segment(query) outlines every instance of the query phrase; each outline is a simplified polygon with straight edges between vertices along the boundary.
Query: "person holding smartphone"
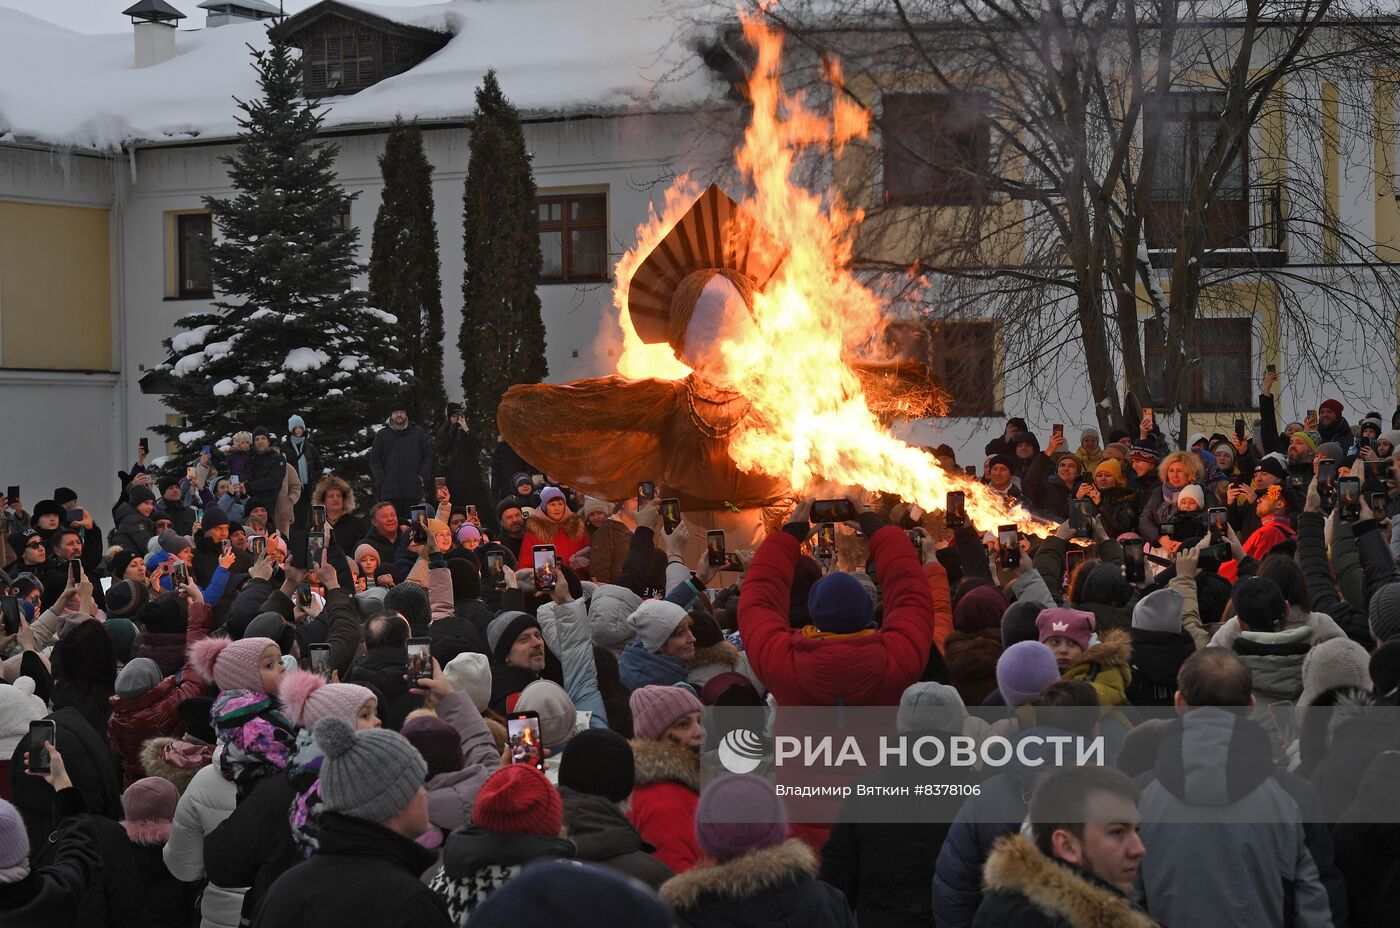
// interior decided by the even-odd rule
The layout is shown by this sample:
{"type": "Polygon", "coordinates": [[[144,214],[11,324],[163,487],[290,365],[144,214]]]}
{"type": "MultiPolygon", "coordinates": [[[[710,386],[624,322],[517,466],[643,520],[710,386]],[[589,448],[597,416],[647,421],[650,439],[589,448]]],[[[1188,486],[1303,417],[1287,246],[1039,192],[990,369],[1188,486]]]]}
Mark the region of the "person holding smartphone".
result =
{"type": "Polygon", "coordinates": [[[589,546],[589,537],[585,529],[583,519],[577,514],[569,511],[564,493],[556,487],[545,487],[540,494],[541,506],[533,512],[526,525],[520,548],[522,555],[527,554],[536,546],[554,545],[558,562],[569,565],[581,550],[589,546]]]}

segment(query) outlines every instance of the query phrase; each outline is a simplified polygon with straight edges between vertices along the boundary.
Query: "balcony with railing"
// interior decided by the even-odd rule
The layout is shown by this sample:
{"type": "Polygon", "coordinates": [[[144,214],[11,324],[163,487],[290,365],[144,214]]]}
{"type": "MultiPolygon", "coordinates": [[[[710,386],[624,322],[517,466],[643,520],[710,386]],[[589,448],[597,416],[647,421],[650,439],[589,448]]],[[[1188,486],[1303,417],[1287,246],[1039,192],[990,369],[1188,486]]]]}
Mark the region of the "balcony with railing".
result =
{"type": "MultiPolygon", "coordinates": [[[[1254,185],[1241,189],[1220,192],[1206,208],[1204,265],[1219,267],[1277,267],[1287,263],[1286,221],[1282,184],[1272,183],[1254,185]]],[[[1146,218],[1146,235],[1153,267],[1170,267],[1175,259],[1177,245],[1181,238],[1186,205],[1178,197],[1153,195],[1146,218]]]]}

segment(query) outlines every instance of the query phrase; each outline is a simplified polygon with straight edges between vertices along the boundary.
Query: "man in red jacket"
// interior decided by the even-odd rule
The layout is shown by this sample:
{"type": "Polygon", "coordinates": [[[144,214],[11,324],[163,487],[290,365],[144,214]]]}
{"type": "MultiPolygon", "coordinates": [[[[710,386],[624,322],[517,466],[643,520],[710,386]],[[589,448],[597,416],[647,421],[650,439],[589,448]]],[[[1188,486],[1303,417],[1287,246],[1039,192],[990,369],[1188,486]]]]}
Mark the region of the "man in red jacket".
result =
{"type": "Polygon", "coordinates": [[[808,606],[812,624],[795,630],[789,623],[789,596],[800,547],[810,528],[807,518],[810,500],[799,505],[782,532],[768,536],[746,572],[739,612],[740,633],[753,670],[781,705],[897,705],[905,688],[919,680],[925,668],[934,636],[935,604],[929,588],[940,580],[927,578],[906,533],[867,510],[858,519],[868,539],[882,591],[883,621],[879,628],[872,624],[873,606],[864,588],[847,573],[831,573],[812,586],[808,606]]]}
{"type": "MultiPolygon", "coordinates": [[[[1243,550],[1251,558],[1262,560],[1278,545],[1296,541],[1297,533],[1287,519],[1287,503],[1280,486],[1274,485],[1261,495],[1256,505],[1256,512],[1261,521],[1260,526],[1243,542],[1243,550]]],[[[1238,579],[1239,562],[1233,560],[1219,567],[1217,573],[1232,583],[1238,579]]]]}

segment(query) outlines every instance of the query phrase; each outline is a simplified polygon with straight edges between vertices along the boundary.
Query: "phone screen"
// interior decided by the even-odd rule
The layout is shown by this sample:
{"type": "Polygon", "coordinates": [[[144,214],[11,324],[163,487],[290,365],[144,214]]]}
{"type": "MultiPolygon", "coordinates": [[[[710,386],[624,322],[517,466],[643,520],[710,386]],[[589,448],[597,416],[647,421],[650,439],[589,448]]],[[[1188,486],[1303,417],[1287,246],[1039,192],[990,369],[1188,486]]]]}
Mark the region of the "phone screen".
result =
{"type": "Polygon", "coordinates": [[[1052,425],[1052,434],[1063,434],[1064,430],[1064,425],[1060,423],[1056,423],[1052,425]]]}
{"type": "Polygon", "coordinates": [[[266,550],[266,537],[262,535],[249,535],[247,538],[249,552],[256,558],[263,556],[266,550]]]}
{"type": "Polygon", "coordinates": [[[324,505],[313,505],[310,510],[310,531],[313,533],[319,533],[323,532],[325,525],[326,513],[324,505]]]}
{"type": "Polygon", "coordinates": [[[1383,491],[1378,491],[1370,494],[1368,498],[1368,502],[1373,514],[1376,519],[1384,519],[1388,518],[1388,494],[1383,491]]]}
{"type": "Polygon", "coordinates": [[[445,489],[447,486],[446,478],[442,476],[437,476],[435,479],[435,487],[438,489],[445,489]]]}
{"type": "Polygon", "coordinates": [[[661,513],[663,520],[663,528],[666,534],[672,534],[681,523],[681,507],[678,499],[666,499],[661,502],[661,513]]]}
{"type": "Polygon", "coordinates": [[[1086,499],[1075,499],[1071,503],[1070,523],[1075,532],[1075,537],[1084,538],[1092,537],[1092,529],[1091,522],[1094,512],[1092,500],[1086,499]]]}
{"type": "Polygon", "coordinates": [[[181,560],[177,559],[173,562],[172,573],[172,586],[177,589],[182,588],[188,583],[188,578],[187,565],[181,560]]]}
{"type": "Polygon", "coordinates": [[[478,513],[477,506],[473,504],[468,504],[465,508],[466,515],[470,518],[477,517],[478,513]]]}
{"type": "Polygon", "coordinates": [[[322,529],[308,534],[306,547],[307,553],[306,569],[311,570],[317,569],[321,563],[325,547],[325,539],[322,529]]]}
{"type": "Polygon", "coordinates": [[[544,749],[538,712],[517,712],[511,714],[507,720],[508,745],[511,763],[531,763],[540,770],[544,770],[544,749]]]}
{"type": "Polygon", "coordinates": [[[1346,521],[1356,521],[1360,519],[1361,511],[1361,485],[1358,477],[1342,477],[1338,482],[1338,499],[1339,517],[1346,521]]]}
{"type": "Polygon", "coordinates": [[[1367,461],[1363,463],[1365,482],[1369,484],[1384,484],[1388,477],[1391,466],[1390,461],[1367,461]]]}
{"type": "Polygon", "coordinates": [[[925,563],[923,552],[923,537],[919,530],[910,530],[907,533],[909,539],[921,564],[925,563]]]}
{"type": "Polygon", "coordinates": [[[1070,548],[1066,553],[1065,587],[1067,588],[1076,568],[1083,563],[1086,557],[1086,553],[1084,548],[1070,548]]]}
{"type": "Polygon", "coordinates": [[[952,530],[968,525],[965,504],[965,491],[948,491],[945,512],[945,525],[952,530]]]}
{"type": "Polygon", "coordinates": [[[811,512],[811,519],[812,523],[854,521],[857,517],[853,505],[845,499],[814,500],[811,512]]]}
{"type": "Polygon", "coordinates": [[[430,677],[432,673],[430,650],[432,639],[425,637],[420,638],[410,638],[407,643],[408,658],[407,671],[411,681],[421,677],[430,677]]]}
{"type": "Polygon", "coordinates": [[[1004,568],[1014,568],[1019,564],[1021,552],[1019,542],[1018,531],[1015,525],[1004,525],[999,527],[998,534],[998,561],[1000,566],[1004,568]]]}
{"type": "Polygon", "coordinates": [[[29,757],[28,770],[35,773],[44,773],[51,772],[51,762],[48,750],[40,745],[56,745],[56,724],[51,720],[38,720],[29,723],[29,757]]]}
{"type": "Polygon", "coordinates": [[[330,644],[324,643],[312,643],[309,648],[311,665],[311,671],[318,674],[326,681],[330,682],[332,671],[330,656],[330,644]]]}
{"type": "Polygon", "coordinates": [[[544,481],[543,475],[539,474],[533,474],[531,477],[531,481],[533,488],[537,491],[543,487],[544,481]]]}
{"type": "Polygon", "coordinates": [[[1208,510],[1208,527],[1213,543],[1219,542],[1227,534],[1227,510],[1222,507],[1213,507],[1208,510]]]}
{"type": "Polygon", "coordinates": [[[1122,540],[1122,548],[1124,556],[1124,578],[1130,583],[1139,583],[1145,581],[1145,552],[1142,538],[1133,537],[1122,540]]]}
{"type": "Polygon", "coordinates": [[[721,530],[712,530],[707,532],[707,564],[712,567],[723,567],[726,560],[726,548],[725,533],[721,530]]]}
{"type": "Polygon", "coordinates": [[[835,524],[827,521],[818,525],[817,534],[817,547],[825,549],[834,549],[836,542],[835,524]]]}
{"type": "Polygon", "coordinates": [[[237,486],[241,484],[241,479],[239,475],[235,474],[229,476],[229,481],[231,486],[237,486]]]}
{"type": "Polygon", "coordinates": [[[1318,488],[1324,494],[1329,494],[1334,490],[1338,474],[1338,467],[1335,460],[1323,458],[1319,460],[1317,474],[1318,488]]]}
{"type": "Polygon", "coordinates": [[[553,590],[557,582],[556,552],[553,545],[543,545],[533,547],[533,564],[535,584],[536,589],[542,591],[553,590]]]}
{"type": "Polygon", "coordinates": [[[76,586],[81,583],[83,575],[82,570],[82,566],[79,560],[75,559],[69,562],[69,574],[72,584],[76,586]]]}
{"type": "Polygon", "coordinates": [[[656,492],[656,486],[654,482],[650,481],[642,481],[638,486],[638,501],[640,505],[655,498],[656,492]]]}
{"type": "Polygon", "coordinates": [[[488,552],[486,556],[487,570],[494,588],[498,590],[505,588],[504,555],[500,552],[488,552]]]}

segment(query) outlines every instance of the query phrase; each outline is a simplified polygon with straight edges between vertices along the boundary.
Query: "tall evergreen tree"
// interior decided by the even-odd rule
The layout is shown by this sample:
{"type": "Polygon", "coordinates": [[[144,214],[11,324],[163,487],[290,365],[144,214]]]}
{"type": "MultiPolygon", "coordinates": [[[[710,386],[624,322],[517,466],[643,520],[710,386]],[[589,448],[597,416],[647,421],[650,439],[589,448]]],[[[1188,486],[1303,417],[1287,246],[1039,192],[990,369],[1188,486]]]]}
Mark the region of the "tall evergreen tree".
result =
{"type": "Polygon", "coordinates": [[[364,269],[353,260],[358,232],[343,221],[351,199],[335,178],[336,147],[316,141],[324,114],[301,97],[301,70],[288,45],[274,38],[268,50],[252,50],[262,96],[238,104],[240,133],[235,154],[224,158],[235,193],[230,199],[205,198],[218,231],[210,252],[211,274],[220,297],[213,311],[193,312],[177,322],[183,330],[164,342],[174,356],[170,366],[173,389],[164,402],[186,418],[184,427],[158,426],[155,430],[179,445],[177,463],[189,461],[204,443],[218,443],[238,430],[260,424],[281,432],[290,413],[303,416],[326,465],[352,478],[364,477],[372,427],[406,385],[397,372],[397,335],[392,315],[367,305],[364,291],[353,288],[353,277],[364,269]]]}
{"type": "Polygon", "coordinates": [[[439,258],[431,185],[432,168],[424,151],[420,127],[396,121],[388,136],[384,153],[379,160],[384,183],[382,198],[374,225],[369,272],[369,296],[371,304],[397,317],[403,373],[409,376],[408,410],[411,418],[429,428],[441,424],[446,400],[442,366],[443,325],[439,258]]]}
{"type": "Polygon", "coordinates": [[[471,131],[469,162],[464,195],[464,302],[459,344],[464,364],[463,380],[465,416],[487,448],[498,439],[496,415],[500,400],[509,385],[540,382],[547,373],[544,329],[536,290],[542,266],[539,244],[535,186],[518,111],[505,99],[493,69],[476,91],[477,113],[471,131]]]}

